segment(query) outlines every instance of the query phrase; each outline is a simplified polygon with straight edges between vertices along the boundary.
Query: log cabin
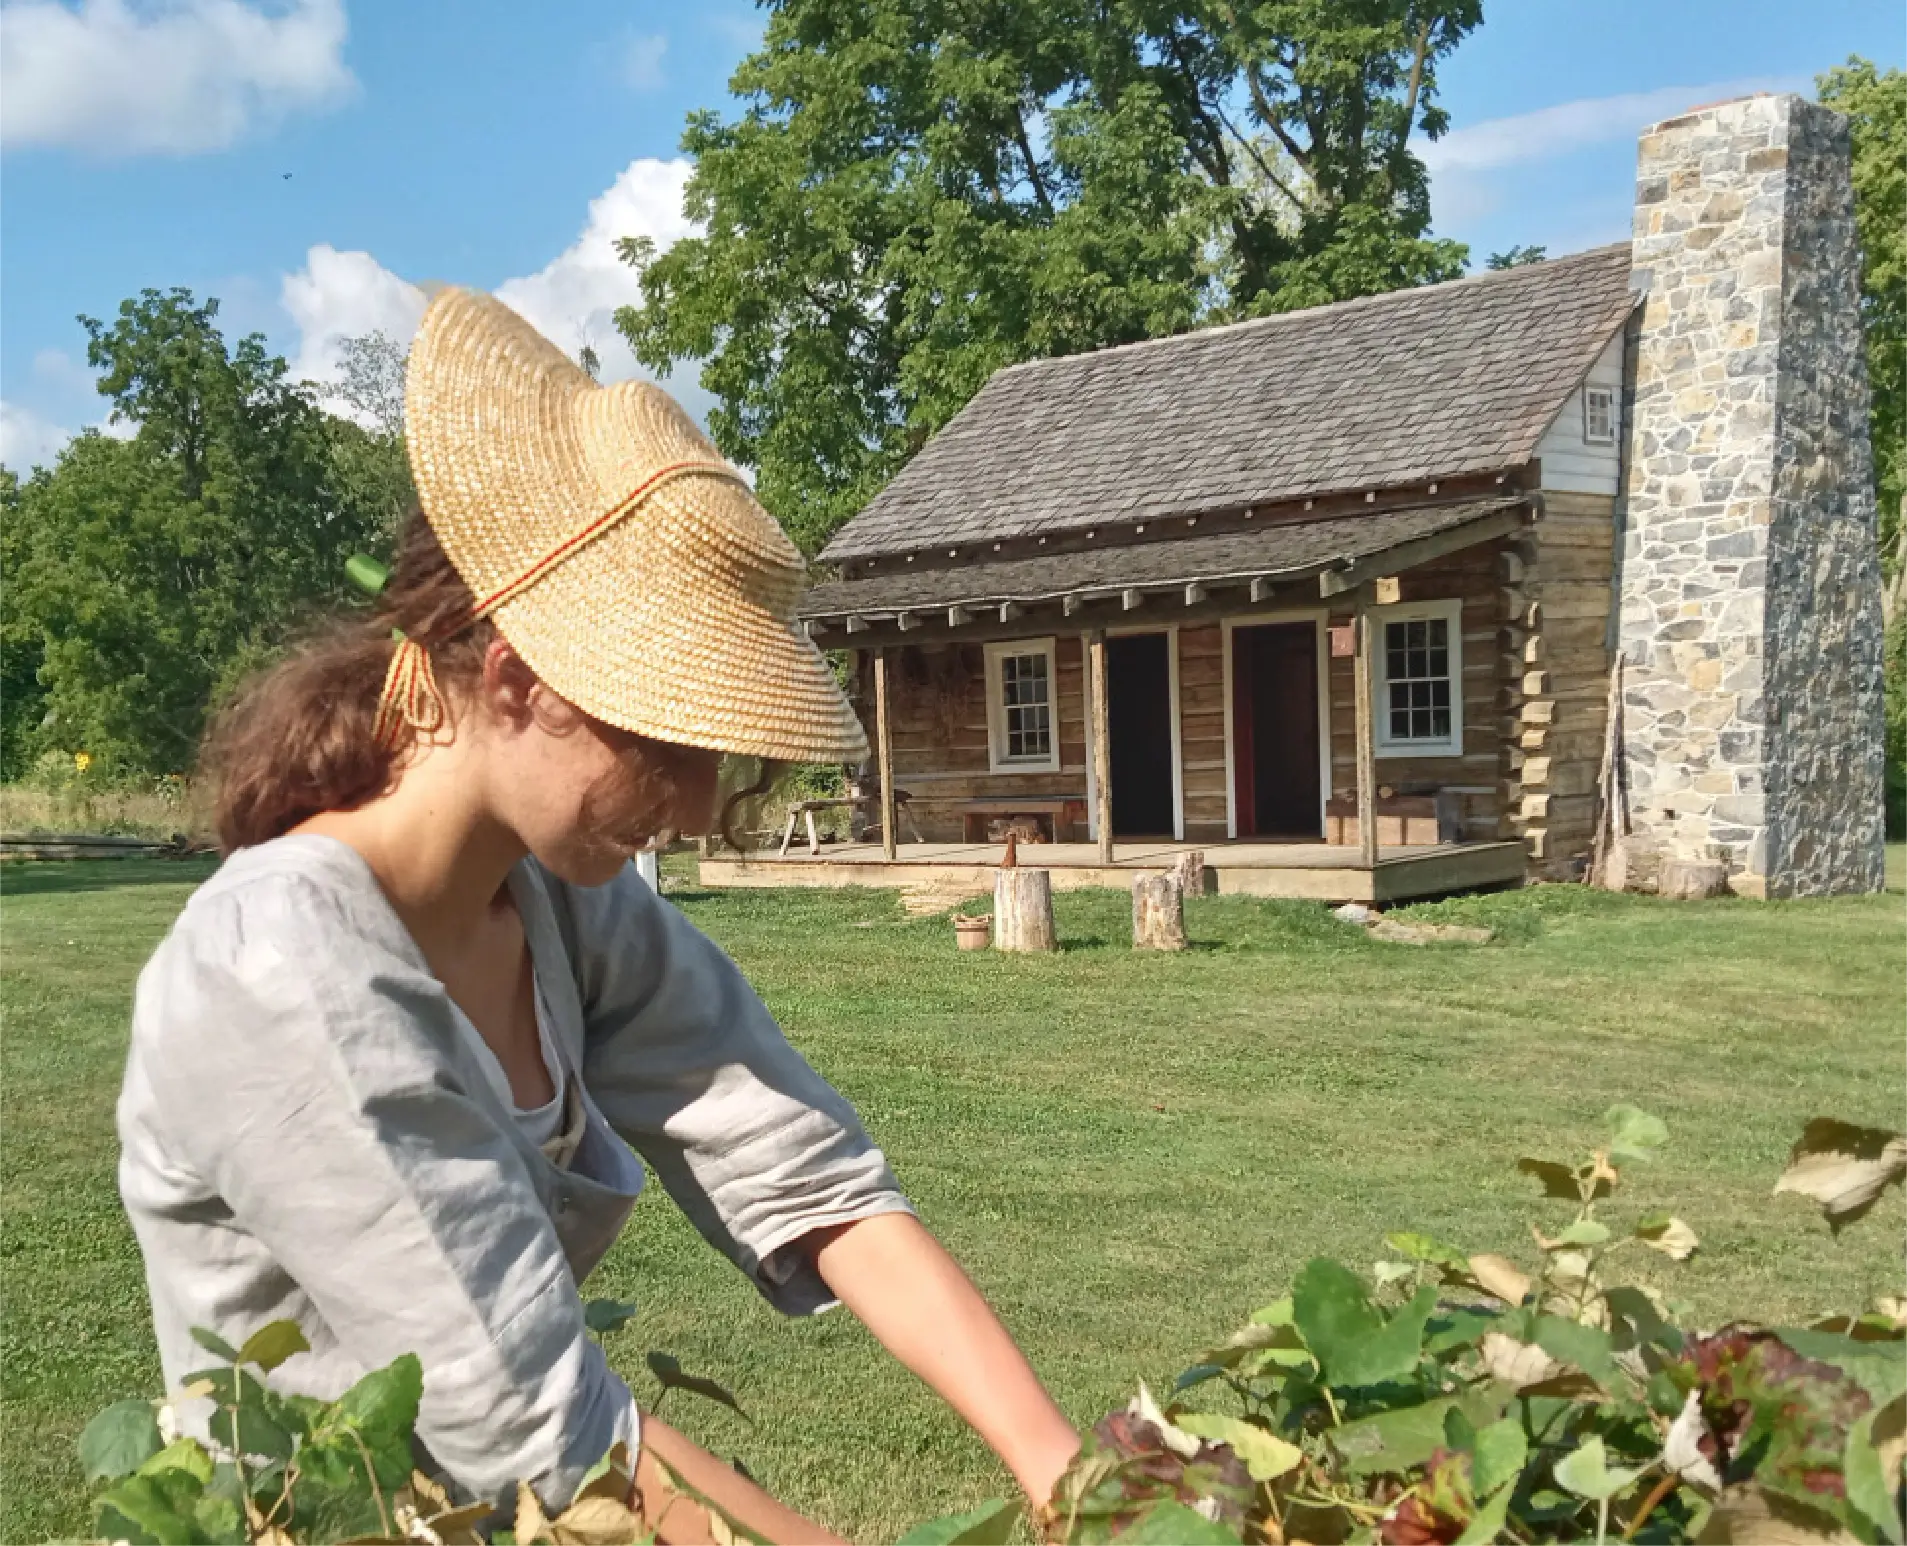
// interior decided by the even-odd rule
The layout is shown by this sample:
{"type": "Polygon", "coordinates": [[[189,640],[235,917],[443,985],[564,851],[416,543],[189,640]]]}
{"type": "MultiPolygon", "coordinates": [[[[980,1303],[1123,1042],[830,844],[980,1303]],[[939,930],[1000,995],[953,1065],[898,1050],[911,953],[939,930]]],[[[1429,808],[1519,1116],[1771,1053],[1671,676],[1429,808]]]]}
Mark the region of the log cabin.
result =
{"type": "Polygon", "coordinates": [[[1040,849],[1058,884],[1104,884],[1202,848],[1220,890],[1373,901],[1583,874],[1593,859],[1646,886],[1663,863],[1702,862],[1748,896],[1873,888],[1881,881],[1878,574],[1845,120],[1797,97],[1763,95],[1683,114],[1642,137],[1632,241],[1505,271],[1002,369],[827,546],[800,613],[819,646],[847,651],[877,744],[877,786],[904,797],[916,831],[902,842],[889,800],[875,842],[719,862],[704,873],[715,884],[978,882],[1009,832],[1040,849]]]}

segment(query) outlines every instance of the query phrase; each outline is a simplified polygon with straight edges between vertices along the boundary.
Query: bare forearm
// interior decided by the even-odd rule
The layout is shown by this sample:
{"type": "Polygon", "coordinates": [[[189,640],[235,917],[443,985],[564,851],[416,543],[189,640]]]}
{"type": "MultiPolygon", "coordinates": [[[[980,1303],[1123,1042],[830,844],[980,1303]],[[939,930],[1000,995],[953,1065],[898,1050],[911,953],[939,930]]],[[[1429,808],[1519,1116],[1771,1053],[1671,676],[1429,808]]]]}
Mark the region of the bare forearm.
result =
{"type": "Polygon", "coordinates": [[[889,1213],[826,1232],[815,1245],[814,1262],[827,1284],[894,1356],[946,1400],[999,1455],[1031,1498],[1042,1503],[1078,1448],[1079,1439],[983,1296],[932,1234],[911,1215],[889,1213]]]}

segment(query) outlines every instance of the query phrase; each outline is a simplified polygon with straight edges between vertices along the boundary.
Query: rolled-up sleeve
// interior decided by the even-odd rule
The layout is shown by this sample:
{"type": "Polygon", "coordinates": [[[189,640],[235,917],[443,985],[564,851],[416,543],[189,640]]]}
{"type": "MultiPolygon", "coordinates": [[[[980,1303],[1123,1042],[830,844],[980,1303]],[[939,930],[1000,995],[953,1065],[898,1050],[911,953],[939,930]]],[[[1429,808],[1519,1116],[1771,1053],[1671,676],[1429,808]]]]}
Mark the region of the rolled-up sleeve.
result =
{"type": "MultiPolygon", "coordinates": [[[[369,1369],[414,1352],[425,1371],[418,1434],[438,1462],[477,1497],[501,1496],[520,1479],[559,1504],[615,1440],[634,1441],[637,1420],[631,1394],[586,1334],[576,1287],[553,1227],[521,1155],[497,1122],[454,1081],[442,1044],[455,1027],[438,984],[416,965],[378,951],[333,917],[326,896],[253,887],[221,900],[224,917],[200,919],[191,942],[173,941],[149,966],[141,1001],[163,1005],[163,1022],[135,1041],[136,1073],[160,1094],[178,1147],[216,1190],[239,1230],[256,1239],[306,1295],[350,1362],[369,1369]]],[[[178,1314],[226,1328],[244,1306],[211,1302],[216,1278],[179,1263],[172,1294],[209,1301],[175,1303],[178,1314]]]]}
{"type": "Polygon", "coordinates": [[[812,1231],[884,1213],[912,1211],[882,1153],[872,1142],[849,1103],[796,1052],[734,962],[670,903],[654,894],[631,867],[606,887],[560,888],[574,930],[574,952],[587,1029],[585,1081],[608,1121],[645,1159],[703,1236],[736,1264],[776,1308],[788,1314],[812,1313],[836,1302],[805,1253],[781,1250],[812,1231]]]}

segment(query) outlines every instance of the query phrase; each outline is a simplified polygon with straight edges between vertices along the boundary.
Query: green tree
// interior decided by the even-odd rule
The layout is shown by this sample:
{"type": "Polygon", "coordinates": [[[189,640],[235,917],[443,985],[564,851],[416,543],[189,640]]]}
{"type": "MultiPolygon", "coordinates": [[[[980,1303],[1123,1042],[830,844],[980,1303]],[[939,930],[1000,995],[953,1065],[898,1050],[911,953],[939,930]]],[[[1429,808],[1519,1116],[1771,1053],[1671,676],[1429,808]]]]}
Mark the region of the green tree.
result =
{"type": "Polygon", "coordinates": [[[174,289],[126,301],[111,325],[85,317],[90,359],[116,421],[138,426],[129,440],[88,433],[69,444],[54,465],[6,493],[4,666],[9,682],[31,669],[40,696],[30,709],[4,714],[5,762],[14,769],[42,747],[87,751],[108,769],[158,773],[187,769],[210,703],[241,671],[280,648],[310,608],[344,597],[343,558],[374,543],[383,526],[381,508],[339,473],[335,451],[346,427],[319,411],[254,334],[229,349],[216,324],[217,304],[174,289]]]}
{"type": "Polygon", "coordinates": [[[617,317],[638,358],[661,371],[693,362],[718,400],[709,423],[723,453],[756,469],[763,500],[811,552],[1003,364],[1176,332],[1206,322],[1333,301],[1461,273],[1465,249],[1430,237],[1427,178],[1409,138],[1443,132],[1436,66],[1481,19],[1480,0],[1261,0],[1255,4],[1064,0],[1041,6],[970,0],[774,0],[763,44],[732,79],[739,115],[694,114],[682,144],[694,162],[686,206],[704,229],[659,257],[643,238],[621,244],[640,274],[645,303],[617,317]]]}
{"type": "Polygon", "coordinates": [[[1852,55],[1847,63],[1816,78],[1820,101],[1850,116],[1857,225],[1863,252],[1863,313],[1872,401],[1871,425],[1883,556],[1891,579],[1888,611],[1897,614],[1907,567],[1907,531],[1902,527],[1903,449],[1907,439],[1907,75],[1896,69],[1880,72],[1871,61],[1852,55]]]}
{"type": "Polygon", "coordinates": [[[1485,262],[1488,270],[1499,271],[1546,261],[1548,252],[1543,245],[1514,245],[1507,250],[1490,254],[1485,262]]]}
{"type": "Polygon", "coordinates": [[[1880,72],[1870,60],[1851,55],[1847,63],[1816,78],[1820,101],[1850,115],[1856,219],[1863,251],[1862,304],[1872,402],[1870,425],[1874,456],[1878,526],[1883,568],[1883,608],[1888,630],[1885,671],[1888,828],[1897,837],[1907,826],[1907,614],[1907,489],[1903,485],[1903,443],[1907,441],[1907,76],[1897,69],[1880,72]]]}

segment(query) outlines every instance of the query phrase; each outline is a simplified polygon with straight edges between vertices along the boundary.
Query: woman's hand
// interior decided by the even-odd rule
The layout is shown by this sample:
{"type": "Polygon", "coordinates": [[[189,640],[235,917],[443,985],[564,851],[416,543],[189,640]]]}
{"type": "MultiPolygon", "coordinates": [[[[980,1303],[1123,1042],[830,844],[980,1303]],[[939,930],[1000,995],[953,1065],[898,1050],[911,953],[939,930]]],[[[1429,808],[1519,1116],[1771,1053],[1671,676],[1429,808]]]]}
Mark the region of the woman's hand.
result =
{"type": "Polygon", "coordinates": [[[890,1213],[815,1232],[803,1240],[825,1282],[891,1353],[945,1399],[1001,1458],[1035,1507],[1045,1504],[1081,1442],[987,1302],[936,1238],[911,1214],[890,1213]]]}

